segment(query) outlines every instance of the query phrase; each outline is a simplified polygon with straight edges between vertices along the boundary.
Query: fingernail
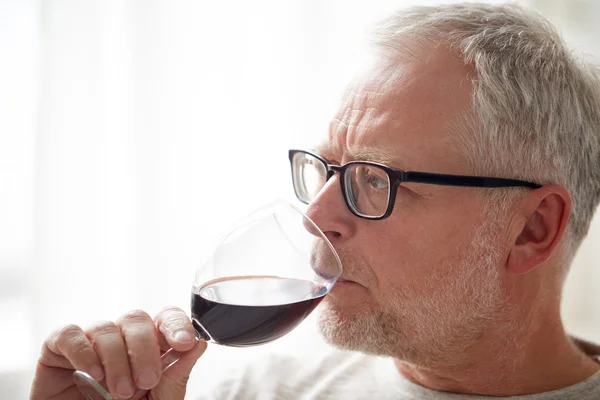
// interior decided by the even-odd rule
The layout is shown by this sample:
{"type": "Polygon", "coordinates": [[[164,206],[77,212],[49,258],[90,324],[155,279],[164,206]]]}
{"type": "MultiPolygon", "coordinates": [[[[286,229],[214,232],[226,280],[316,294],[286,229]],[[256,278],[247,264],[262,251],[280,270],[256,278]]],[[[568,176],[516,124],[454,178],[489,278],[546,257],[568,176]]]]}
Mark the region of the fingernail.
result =
{"type": "Polygon", "coordinates": [[[89,373],[95,380],[99,381],[103,379],[104,375],[102,368],[96,365],[91,367],[89,373]]]}
{"type": "Polygon", "coordinates": [[[189,332],[184,330],[180,330],[173,335],[174,340],[175,340],[181,343],[190,343],[194,341],[194,336],[190,333],[189,332]]]}
{"type": "Polygon", "coordinates": [[[138,374],[137,381],[140,386],[145,389],[149,389],[151,388],[157,383],[158,379],[158,375],[152,370],[144,370],[138,374]]]}
{"type": "Polygon", "coordinates": [[[116,388],[117,393],[120,397],[127,398],[131,397],[132,396],[134,391],[133,386],[129,378],[121,378],[118,382],[116,388]]]}

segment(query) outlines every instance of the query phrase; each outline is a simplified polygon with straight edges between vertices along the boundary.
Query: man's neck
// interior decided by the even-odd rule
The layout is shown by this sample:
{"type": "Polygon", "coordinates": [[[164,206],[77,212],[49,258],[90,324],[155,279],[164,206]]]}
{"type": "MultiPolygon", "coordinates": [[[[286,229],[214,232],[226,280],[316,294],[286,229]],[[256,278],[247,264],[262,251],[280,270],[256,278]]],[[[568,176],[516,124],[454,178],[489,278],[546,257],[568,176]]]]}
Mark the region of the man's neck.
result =
{"type": "Polygon", "coordinates": [[[396,359],[396,364],[401,374],[408,380],[425,387],[436,390],[457,393],[500,396],[510,396],[540,393],[561,389],[578,383],[600,371],[600,365],[580,351],[565,333],[559,317],[546,319],[546,323],[530,324],[526,331],[512,332],[501,329],[492,329],[483,335],[480,341],[461,357],[462,362],[443,365],[433,365],[426,368],[396,359]],[[515,334],[519,335],[515,341],[515,334]]]}

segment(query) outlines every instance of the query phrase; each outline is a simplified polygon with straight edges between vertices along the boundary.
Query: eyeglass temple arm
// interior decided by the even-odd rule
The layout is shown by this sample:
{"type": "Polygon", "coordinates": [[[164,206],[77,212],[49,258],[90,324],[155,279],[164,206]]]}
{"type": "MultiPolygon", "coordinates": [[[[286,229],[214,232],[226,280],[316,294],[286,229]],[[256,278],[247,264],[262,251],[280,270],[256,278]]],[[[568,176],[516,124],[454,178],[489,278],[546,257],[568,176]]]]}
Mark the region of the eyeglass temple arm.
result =
{"type": "Polygon", "coordinates": [[[542,186],[535,183],[513,179],[486,177],[482,177],[455,175],[440,174],[420,172],[405,171],[399,180],[406,182],[410,182],[452,186],[481,187],[493,188],[506,187],[527,187],[536,189],[542,186]]]}

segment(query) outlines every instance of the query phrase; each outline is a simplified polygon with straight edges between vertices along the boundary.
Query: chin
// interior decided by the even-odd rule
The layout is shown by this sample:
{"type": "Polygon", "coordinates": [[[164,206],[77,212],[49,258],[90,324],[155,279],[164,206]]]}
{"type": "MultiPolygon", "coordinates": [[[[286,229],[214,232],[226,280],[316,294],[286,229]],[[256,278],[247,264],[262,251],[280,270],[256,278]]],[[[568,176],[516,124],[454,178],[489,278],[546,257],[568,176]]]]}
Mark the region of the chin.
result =
{"type": "Polygon", "coordinates": [[[414,340],[410,339],[414,333],[412,329],[406,329],[406,320],[400,315],[375,308],[364,302],[341,302],[336,299],[326,297],[321,304],[318,323],[319,330],[325,341],[331,345],[344,350],[358,351],[375,355],[396,357],[402,359],[414,359],[414,340]]]}
{"type": "Polygon", "coordinates": [[[342,326],[357,323],[366,318],[373,313],[372,307],[363,296],[357,295],[351,295],[347,293],[340,294],[338,293],[334,294],[330,293],[325,297],[320,306],[320,323],[323,327],[334,326],[342,326]]]}
{"type": "Polygon", "coordinates": [[[319,330],[326,342],[334,346],[345,349],[354,349],[355,345],[351,335],[348,334],[347,330],[348,326],[352,324],[342,310],[330,301],[327,301],[330,299],[326,299],[321,304],[318,324],[319,330]]]}
{"type": "Polygon", "coordinates": [[[384,354],[383,349],[379,348],[381,344],[380,341],[384,336],[377,322],[377,317],[363,309],[362,312],[347,304],[340,305],[326,298],[323,302],[320,310],[318,326],[321,334],[327,343],[341,349],[359,351],[375,354],[384,354]]]}

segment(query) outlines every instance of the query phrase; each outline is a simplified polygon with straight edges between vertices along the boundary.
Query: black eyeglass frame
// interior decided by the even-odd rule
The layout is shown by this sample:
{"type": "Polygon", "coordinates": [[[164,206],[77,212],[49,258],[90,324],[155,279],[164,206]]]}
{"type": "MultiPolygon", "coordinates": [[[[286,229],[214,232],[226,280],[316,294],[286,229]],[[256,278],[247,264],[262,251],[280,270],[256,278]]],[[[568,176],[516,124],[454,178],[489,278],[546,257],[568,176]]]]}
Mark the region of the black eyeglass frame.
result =
{"type": "MultiPolygon", "coordinates": [[[[430,184],[448,186],[471,187],[493,188],[512,187],[525,187],[535,189],[543,187],[536,183],[515,179],[459,175],[431,173],[426,172],[408,171],[391,168],[385,165],[374,162],[366,161],[351,161],[342,165],[329,164],[323,157],[309,151],[296,149],[292,149],[288,152],[292,171],[292,178],[294,178],[294,168],[293,159],[296,154],[301,153],[309,155],[322,162],[327,173],[326,183],[336,172],[340,174],[340,180],[341,188],[344,200],[349,210],[358,217],[373,220],[380,220],[389,217],[393,210],[398,187],[402,182],[408,182],[430,184]],[[380,216],[370,216],[362,214],[351,205],[352,203],[348,198],[345,181],[345,173],[347,169],[355,165],[368,165],[378,167],[387,173],[390,184],[388,203],[385,213],[380,216]]],[[[304,202],[299,195],[295,183],[294,190],[297,198],[303,203],[308,204],[305,200],[304,202]]]]}

